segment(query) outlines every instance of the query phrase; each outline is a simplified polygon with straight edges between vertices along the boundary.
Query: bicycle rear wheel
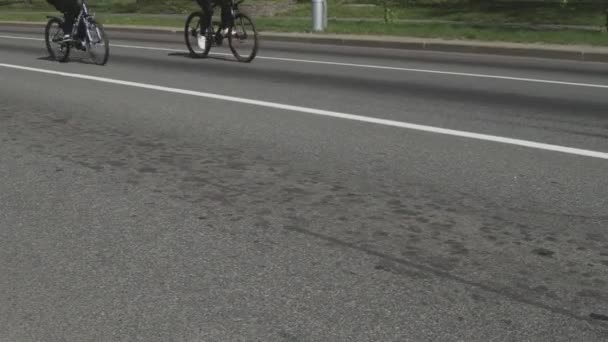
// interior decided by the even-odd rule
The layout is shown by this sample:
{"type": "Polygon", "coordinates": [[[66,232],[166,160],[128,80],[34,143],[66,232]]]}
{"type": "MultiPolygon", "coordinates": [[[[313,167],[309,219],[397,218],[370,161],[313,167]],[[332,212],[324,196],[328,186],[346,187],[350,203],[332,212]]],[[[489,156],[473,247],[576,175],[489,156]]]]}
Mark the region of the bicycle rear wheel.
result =
{"type": "Polygon", "coordinates": [[[58,18],[51,18],[47,23],[45,30],[45,41],[48,52],[51,58],[55,60],[60,62],[64,62],[68,60],[70,51],[70,45],[63,42],[64,33],[63,26],[64,25],[63,21],[58,18]]]}
{"type": "Polygon", "coordinates": [[[93,62],[98,65],[105,65],[109,58],[109,41],[101,23],[95,22],[95,19],[89,17],[85,20],[87,20],[87,27],[86,48],[93,62]]]}
{"type": "Polygon", "coordinates": [[[252,20],[245,14],[240,13],[235,16],[234,24],[230,29],[228,35],[230,49],[235,57],[240,62],[251,62],[256,56],[258,49],[258,35],[252,20]]]}
{"type": "Polygon", "coordinates": [[[186,21],[184,31],[186,45],[192,57],[201,58],[206,57],[209,53],[212,43],[213,32],[209,32],[210,23],[207,23],[205,19],[205,14],[202,12],[195,12],[190,14],[186,21]]]}

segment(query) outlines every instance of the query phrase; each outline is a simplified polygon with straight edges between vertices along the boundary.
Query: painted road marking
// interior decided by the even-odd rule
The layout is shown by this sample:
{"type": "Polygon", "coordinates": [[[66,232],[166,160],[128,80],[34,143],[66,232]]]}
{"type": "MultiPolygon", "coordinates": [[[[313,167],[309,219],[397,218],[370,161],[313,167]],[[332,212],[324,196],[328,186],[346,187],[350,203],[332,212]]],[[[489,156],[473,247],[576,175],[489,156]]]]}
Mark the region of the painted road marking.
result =
{"type": "MultiPolygon", "coordinates": [[[[277,57],[257,56],[256,59],[301,63],[316,64],[348,67],[372,69],[397,71],[456,76],[492,79],[536,83],[559,85],[593,88],[608,89],[608,85],[600,84],[574,82],[542,79],[516,77],[496,75],[446,71],[423,69],[396,67],[362,64],[300,59],[277,57]]],[[[117,44],[109,44],[113,47],[174,52],[183,52],[187,54],[188,50],[145,46],[117,44]]],[[[36,40],[42,41],[44,39],[37,38],[13,36],[0,35],[0,38],[11,39],[36,40]]],[[[211,52],[210,55],[231,56],[229,53],[223,53],[211,52]]]]}
{"type": "Polygon", "coordinates": [[[115,79],[36,68],[17,65],[0,63],[0,67],[72,78],[81,79],[159,91],[178,94],[194,96],[218,100],[264,107],[342,119],[426,132],[506,144],[562,153],[608,160],[608,153],[524,140],[465,131],[456,130],[392,120],[338,112],[279,103],[196,91],[115,79]]]}

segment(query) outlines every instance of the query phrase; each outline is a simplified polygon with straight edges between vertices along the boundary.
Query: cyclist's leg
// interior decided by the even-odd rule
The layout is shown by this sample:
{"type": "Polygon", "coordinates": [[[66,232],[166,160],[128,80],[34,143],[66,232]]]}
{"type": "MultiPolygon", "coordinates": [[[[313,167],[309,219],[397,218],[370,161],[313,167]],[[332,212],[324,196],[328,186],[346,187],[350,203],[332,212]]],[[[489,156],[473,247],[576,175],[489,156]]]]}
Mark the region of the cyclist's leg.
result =
{"type": "Polygon", "coordinates": [[[221,2],[221,13],[222,27],[225,28],[229,28],[233,26],[233,18],[231,13],[230,2],[231,1],[224,0],[222,1],[221,2]]]}
{"type": "MultiPolygon", "coordinates": [[[[77,34],[80,39],[84,41],[86,39],[87,33],[87,27],[84,18],[80,20],[78,28],[77,34]]],[[[76,16],[80,13],[81,8],[79,6],[76,16]]]]}
{"type": "Polygon", "coordinates": [[[64,34],[67,35],[71,35],[71,34],[76,17],[80,11],[80,7],[76,1],[71,1],[68,3],[66,3],[63,11],[64,15],[64,34]]]}
{"type": "MultiPolygon", "coordinates": [[[[212,7],[211,0],[196,0],[196,1],[203,11],[204,15],[204,23],[201,23],[201,26],[206,26],[209,27],[211,23],[212,17],[212,7]]],[[[201,33],[203,33],[205,28],[201,27],[201,33]]]]}

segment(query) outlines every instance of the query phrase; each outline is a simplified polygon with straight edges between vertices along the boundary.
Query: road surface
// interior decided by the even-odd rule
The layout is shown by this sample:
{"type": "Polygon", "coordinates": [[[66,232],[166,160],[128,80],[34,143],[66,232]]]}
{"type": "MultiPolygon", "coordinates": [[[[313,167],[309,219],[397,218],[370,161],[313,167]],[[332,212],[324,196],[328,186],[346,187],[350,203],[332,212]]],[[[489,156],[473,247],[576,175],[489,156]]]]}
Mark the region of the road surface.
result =
{"type": "Polygon", "coordinates": [[[188,59],[178,37],[114,33],[109,64],[99,68],[76,56],[65,65],[48,60],[40,30],[0,27],[0,341],[607,341],[608,329],[608,66],[600,64],[489,56],[306,45],[270,42],[261,46],[260,57],[250,64],[235,63],[225,49],[215,49],[211,59],[188,59]]]}

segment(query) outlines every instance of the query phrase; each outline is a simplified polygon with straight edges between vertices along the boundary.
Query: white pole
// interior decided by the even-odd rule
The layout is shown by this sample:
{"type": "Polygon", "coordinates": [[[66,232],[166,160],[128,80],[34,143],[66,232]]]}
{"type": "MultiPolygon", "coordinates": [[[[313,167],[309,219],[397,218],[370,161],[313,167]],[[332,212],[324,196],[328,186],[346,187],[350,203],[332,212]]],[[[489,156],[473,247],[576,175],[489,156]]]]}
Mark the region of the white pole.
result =
{"type": "Polygon", "coordinates": [[[324,0],[312,0],[312,27],[313,31],[319,32],[324,31],[325,27],[325,21],[324,17],[325,12],[324,7],[325,7],[324,0]]]}

